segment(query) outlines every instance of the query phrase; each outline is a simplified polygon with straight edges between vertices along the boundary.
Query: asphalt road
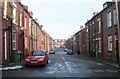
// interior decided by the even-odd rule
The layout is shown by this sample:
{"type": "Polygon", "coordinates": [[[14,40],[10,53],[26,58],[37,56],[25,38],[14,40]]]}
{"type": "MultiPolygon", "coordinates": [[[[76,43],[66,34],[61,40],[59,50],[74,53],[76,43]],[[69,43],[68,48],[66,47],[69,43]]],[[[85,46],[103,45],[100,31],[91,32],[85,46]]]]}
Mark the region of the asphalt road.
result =
{"type": "Polygon", "coordinates": [[[40,66],[24,67],[22,69],[18,70],[6,71],[2,72],[3,77],[27,77],[32,78],[45,77],[49,78],[47,77],[55,77],[55,79],[57,78],[61,78],[65,77],[67,79],[67,78],[69,79],[74,77],[74,79],[77,78],[79,79],[80,78],[96,78],[108,77],[109,79],[112,78],[110,79],[114,78],[112,79],[119,77],[120,73],[119,74],[118,69],[107,65],[105,65],[101,63],[94,62],[89,60],[76,55],[67,55],[67,53],[61,48],[59,48],[55,54],[50,54],[49,57],[49,64],[45,67],[40,66]]]}

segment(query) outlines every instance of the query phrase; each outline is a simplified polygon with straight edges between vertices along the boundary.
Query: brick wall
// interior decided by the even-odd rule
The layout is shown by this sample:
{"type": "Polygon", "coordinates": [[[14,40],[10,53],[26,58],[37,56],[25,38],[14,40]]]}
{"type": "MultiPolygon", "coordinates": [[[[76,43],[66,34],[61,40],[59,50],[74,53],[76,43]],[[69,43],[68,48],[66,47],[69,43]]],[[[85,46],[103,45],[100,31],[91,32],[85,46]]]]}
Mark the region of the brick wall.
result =
{"type": "MultiPolygon", "coordinates": [[[[2,17],[1,19],[2,15],[0,15],[0,64],[2,64],[2,17]]],[[[2,0],[0,0],[0,14],[2,14],[2,0]]]]}

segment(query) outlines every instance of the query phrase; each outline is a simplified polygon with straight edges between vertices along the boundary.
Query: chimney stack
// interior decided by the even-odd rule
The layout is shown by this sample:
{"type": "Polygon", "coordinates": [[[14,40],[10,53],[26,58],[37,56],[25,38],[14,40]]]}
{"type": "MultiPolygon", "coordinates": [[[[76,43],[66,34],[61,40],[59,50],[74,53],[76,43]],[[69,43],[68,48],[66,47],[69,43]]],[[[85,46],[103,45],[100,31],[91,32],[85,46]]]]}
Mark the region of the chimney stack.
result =
{"type": "Polygon", "coordinates": [[[28,6],[25,6],[25,9],[28,10],[28,6]]]}
{"type": "Polygon", "coordinates": [[[94,16],[98,14],[98,11],[94,11],[93,13],[93,17],[94,16]]]}
{"type": "Polygon", "coordinates": [[[84,26],[82,25],[80,25],[80,30],[84,29],[84,26]]]}
{"type": "Polygon", "coordinates": [[[31,17],[32,16],[33,18],[33,12],[31,11],[29,11],[31,17]]]}

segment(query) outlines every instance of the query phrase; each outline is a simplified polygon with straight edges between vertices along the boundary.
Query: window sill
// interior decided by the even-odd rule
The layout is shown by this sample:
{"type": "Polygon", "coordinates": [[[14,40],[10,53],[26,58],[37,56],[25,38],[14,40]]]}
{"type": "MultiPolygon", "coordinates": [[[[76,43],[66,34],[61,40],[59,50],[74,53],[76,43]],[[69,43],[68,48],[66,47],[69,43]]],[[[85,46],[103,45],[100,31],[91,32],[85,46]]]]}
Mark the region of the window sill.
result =
{"type": "Polygon", "coordinates": [[[100,53],[102,52],[100,51],[96,51],[100,53]]]}
{"type": "Polygon", "coordinates": [[[98,34],[100,33],[102,32],[98,32],[98,34]]]}
{"type": "Polygon", "coordinates": [[[9,19],[5,16],[2,17],[6,20],[7,20],[9,19]]]}
{"type": "Polygon", "coordinates": [[[112,28],[112,26],[109,26],[108,29],[112,28]]]}
{"type": "Polygon", "coordinates": [[[17,23],[13,22],[13,24],[17,25],[17,23]]]}
{"type": "Polygon", "coordinates": [[[114,27],[117,27],[117,24],[114,24],[114,27]]]}
{"type": "Polygon", "coordinates": [[[13,51],[17,49],[15,48],[13,48],[13,51]]]}
{"type": "Polygon", "coordinates": [[[108,52],[114,52],[112,50],[108,50],[108,52]]]}

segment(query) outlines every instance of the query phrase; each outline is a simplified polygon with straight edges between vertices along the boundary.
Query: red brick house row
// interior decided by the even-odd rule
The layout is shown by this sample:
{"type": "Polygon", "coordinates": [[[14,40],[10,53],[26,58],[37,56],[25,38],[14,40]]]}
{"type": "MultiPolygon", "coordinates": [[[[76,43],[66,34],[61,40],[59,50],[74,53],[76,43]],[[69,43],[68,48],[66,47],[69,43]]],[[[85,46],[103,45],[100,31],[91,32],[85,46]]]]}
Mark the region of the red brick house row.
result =
{"type": "MultiPolygon", "coordinates": [[[[0,44],[0,64],[2,64],[2,44],[0,44]]],[[[2,43],[2,27],[0,27],[0,43],[2,43]]],[[[2,14],[2,1],[0,0],[0,14],[1,14],[2,14]]],[[[2,26],[2,19],[3,18],[0,18],[0,26],[2,26]]],[[[0,17],[1,17],[2,17],[2,15],[0,15],[0,17]]]]}
{"type": "MultiPolygon", "coordinates": [[[[46,46],[46,44],[41,42],[43,41],[41,40],[45,41],[44,40],[43,38],[47,37],[47,42],[49,43],[53,40],[48,34],[43,32],[42,27],[42,25],[39,25],[39,24],[36,19],[33,18],[33,13],[28,11],[28,6],[26,6],[22,4],[18,0],[14,0],[10,2],[8,1],[10,0],[4,0],[4,1],[2,0],[0,3],[0,7],[2,11],[1,10],[2,17],[1,15],[2,19],[0,21],[0,36],[1,34],[0,39],[0,52],[2,55],[2,62],[4,65],[4,62],[14,62],[14,57],[15,59],[14,53],[16,52],[17,54],[19,50],[19,52],[21,57],[23,56],[24,57],[25,55],[30,53],[30,51],[34,50],[43,49],[42,46],[46,46]],[[44,36],[42,35],[45,34],[44,36]],[[49,40],[50,42],[48,42],[49,40]],[[20,53],[21,52],[23,53],[20,53]]],[[[50,44],[47,45],[48,48],[43,50],[48,50],[53,46],[49,46],[50,44]]],[[[20,61],[21,63],[21,60],[20,61]]]]}
{"type": "MultiPolygon", "coordinates": [[[[103,4],[103,10],[98,13],[99,12],[94,12],[93,15],[93,17],[85,23],[85,28],[81,30],[74,35],[73,34],[72,38],[68,39],[69,40],[71,39],[73,43],[72,47],[75,54],[76,53],[79,51],[84,54],[91,55],[89,56],[101,57],[109,59],[114,60],[116,61],[118,57],[117,58],[118,54],[118,33],[117,18],[116,7],[115,2],[105,2],[107,3],[103,4]]],[[[118,7],[119,11],[118,11],[119,13],[119,17],[120,15],[120,2],[118,2],[119,6],[118,7]]],[[[67,44],[70,46],[69,44],[71,43],[67,44]]],[[[120,17],[119,18],[120,20],[120,17]]]]}
{"type": "MultiPolygon", "coordinates": [[[[115,2],[107,2],[103,5],[103,9],[102,11],[98,13],[93,13],[95,14],[92,18],[92,19],[87,22],[86,21],[86,25],[85,23],[86,27],[88,30],[87,35],[88,33],[88,42],[89,50],[88,50],[90,55],[98,57],[102,57],[114,60],[117,60],[118,42],[118,37],[117,22],[117,18],[116,7],[115,2]]],[[[120,3],[119,4],[120,6],[120,3]]],[[[120,10],[120,7],[119,8],[120,10]]]]}
{"type": "Polygon", "coordinates": [[[63,39],[54,39],[54,47],[57,48],[61,47],[65,47],[65,41],[67,40],[63,39]]]}

